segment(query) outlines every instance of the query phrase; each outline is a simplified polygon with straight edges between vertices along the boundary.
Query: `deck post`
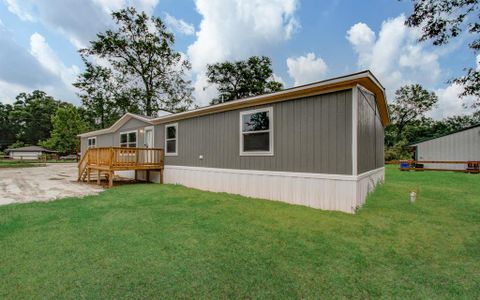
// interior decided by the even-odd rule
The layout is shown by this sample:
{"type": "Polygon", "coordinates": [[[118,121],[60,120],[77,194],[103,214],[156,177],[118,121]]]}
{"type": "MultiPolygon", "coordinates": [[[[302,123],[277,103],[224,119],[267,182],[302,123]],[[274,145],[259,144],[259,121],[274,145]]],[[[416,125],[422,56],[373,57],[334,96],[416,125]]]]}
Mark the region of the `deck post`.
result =
{"type": "Polygon", "coordinates": [[[90,183],[91,179],[91,169],[89,168],[87,168],[87,183],[90,183]]]}
{"type": "Polygon", "coordinates": [[[160,169],[160,171],[159,178],[160,176],[159,180],[160,184],[163,184],[163,177],[164,169],[162,169],[164,168],[160,169]]]}
{"type": "Polygon", "coordinates": [[[108,186],[109,188],[113,187],[113,183],[114,171],[110,171],[109,174],[109,181],[108,186]]]}
{"type": "Polygon", "coordinates": [[[138,181],[138,171],[137,170],[133,171],[135,172],[135,181],[138,181]]]}
{"type": "Polygon", "coordinates": [[[149,182],[150,182],[150,170],[146,170],[146,181],[149,182]]]}
{"type": "Polygon", "coordinates": [[[100,176],[101,178],[101,171],[99,170],[97,170],[97,183],[99,186],[101,182],[100,178],[101,180],[100,176]]]}

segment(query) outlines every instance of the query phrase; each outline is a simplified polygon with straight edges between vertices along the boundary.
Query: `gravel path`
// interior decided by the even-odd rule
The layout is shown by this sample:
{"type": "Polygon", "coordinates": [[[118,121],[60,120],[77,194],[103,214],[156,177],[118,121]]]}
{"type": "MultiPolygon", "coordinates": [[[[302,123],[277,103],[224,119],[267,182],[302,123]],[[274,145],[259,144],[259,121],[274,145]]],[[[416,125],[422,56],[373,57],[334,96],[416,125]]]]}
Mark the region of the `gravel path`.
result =
{"type": "Polygon", "coordinates": [[[15,203],[23,203],[37,201],[48,201],[68,197],[78,197],[100,193],[104,189],[98,186],[77,182],[77,164],[73,163],[53,163],[43,167],[18,168],[0,169],[0,205],[15,203]]]}

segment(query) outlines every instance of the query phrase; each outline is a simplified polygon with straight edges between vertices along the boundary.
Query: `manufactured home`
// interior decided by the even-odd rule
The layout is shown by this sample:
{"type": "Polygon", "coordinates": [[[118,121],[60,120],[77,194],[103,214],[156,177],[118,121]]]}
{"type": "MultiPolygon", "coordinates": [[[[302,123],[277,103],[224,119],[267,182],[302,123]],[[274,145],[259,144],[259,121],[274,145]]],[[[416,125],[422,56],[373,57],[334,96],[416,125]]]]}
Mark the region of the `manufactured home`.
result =
{"type": "Polygon", "coordinates": [[[83,159],[80,164],[79,178],[85,179],[90,168],[96,168],[99,175],[107,168],[100,167],[101,161],[110,165],[109,174],[112,181],[114,172],[158,182],[177,184],[209,191],[223,192],[308,206],[321,209],[342,211],[352,213],[365,202],[366,196],[376,185],[384,180],[384,128],[389,122],[384,88],[369,70],[296,87],[273,93],[219,104],[184,112],[150,118],[128,113],[109,128],[80,134],[83,159]],[[97,161],[89,164],[88,159],[97,161]]]}
{"type": "Polygon", "coordinates": [[[468,170],[468,162],[476,162],[480,161],[480,123],[439,137],[424,140],[413,143],[410,146],[414,152],[413,157],[415,161],[433,161],[460,162],[466,162],[464,163],[424,163],[424,168],[433,169],[468,170]]]}
{"type": "Polygon", "coordinates": [[[25,146],[27,147],[23,147],[8,149],[6,151],[9,155],[10,159],[23,160],[36,160],[40,159],[41,156],[45,154],[54,154],[58,152],[50,150],[37,146],[25,146]]]}

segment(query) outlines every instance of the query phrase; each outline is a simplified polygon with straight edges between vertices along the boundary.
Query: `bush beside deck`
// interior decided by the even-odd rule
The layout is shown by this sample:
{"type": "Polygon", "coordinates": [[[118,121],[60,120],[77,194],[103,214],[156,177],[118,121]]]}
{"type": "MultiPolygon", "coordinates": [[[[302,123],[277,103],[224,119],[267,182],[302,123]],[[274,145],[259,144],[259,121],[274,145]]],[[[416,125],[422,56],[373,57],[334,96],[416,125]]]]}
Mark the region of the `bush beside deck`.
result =
{"type": "Polygon", "coordinates": [[[316,210],[310,208],[219,193],[204,192],[173,185],[143,184],[121,186],[104,192],[100,195],[41,203],[2,206],[0,212],[0,299],[32,298],[228,298],[458,298],[480,299],[480,175],[445,172],[400,172],[393,166],[387,168],[386,183],[369,196],[366,205],[354,215],[316,210]],[[409,194],[414,189],[418,194],[416,204],[409,203],[409,194]]]}

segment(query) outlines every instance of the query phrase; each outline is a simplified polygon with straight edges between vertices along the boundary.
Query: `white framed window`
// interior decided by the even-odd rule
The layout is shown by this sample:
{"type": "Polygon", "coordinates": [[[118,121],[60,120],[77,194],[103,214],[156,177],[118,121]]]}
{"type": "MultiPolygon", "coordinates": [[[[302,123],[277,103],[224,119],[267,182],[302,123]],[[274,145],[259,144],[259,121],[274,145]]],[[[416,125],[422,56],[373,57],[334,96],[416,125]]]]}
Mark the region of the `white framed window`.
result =
{"type": "Polygon", "coordinates": [[[120,135],[120,147],[124,147],[135,148],[137,147],[137,137],[138,135],[137,130],[132,130],[134,131],[121,132],[120,135]]]}
{"type": "Polygon", "coordinates": [[[96,142],[97,138],[95,137],[89,137],[88,140],[88,148],[95,148],[96,146],[96,142]]]}
{"type": "Polygon", "coordinates": [[[273,107],[267,107],[258,109],[240,112],[240,156],[264,156],[273,155],[273,107]]]}
{"type": "Polygon", "coordinates": [[[178,123],[173,123],[175,124],[170,124],[165,126],[165,155],[168,156],[175,156],[179,153],[177,152],[178,148],[178,123]]]}

